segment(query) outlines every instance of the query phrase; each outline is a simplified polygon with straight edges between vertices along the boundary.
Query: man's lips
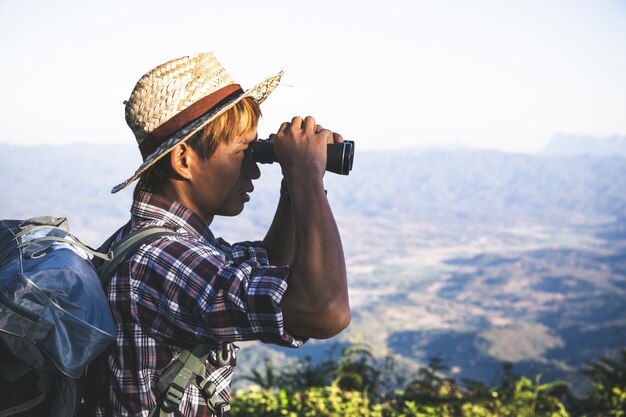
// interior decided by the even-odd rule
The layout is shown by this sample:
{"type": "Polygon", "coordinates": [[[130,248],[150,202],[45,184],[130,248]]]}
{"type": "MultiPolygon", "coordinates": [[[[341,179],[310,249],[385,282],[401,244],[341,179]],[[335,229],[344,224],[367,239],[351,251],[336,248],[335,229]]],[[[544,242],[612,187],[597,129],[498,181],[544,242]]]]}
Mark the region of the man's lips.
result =
{"type": "Polygon", "coordinates": [[[245,191],[244,190],[241,194],[242,198],[245,202],[250,201],[250,192],[251,194],[254,190],[254,187],[251,187],[245,191]]]}

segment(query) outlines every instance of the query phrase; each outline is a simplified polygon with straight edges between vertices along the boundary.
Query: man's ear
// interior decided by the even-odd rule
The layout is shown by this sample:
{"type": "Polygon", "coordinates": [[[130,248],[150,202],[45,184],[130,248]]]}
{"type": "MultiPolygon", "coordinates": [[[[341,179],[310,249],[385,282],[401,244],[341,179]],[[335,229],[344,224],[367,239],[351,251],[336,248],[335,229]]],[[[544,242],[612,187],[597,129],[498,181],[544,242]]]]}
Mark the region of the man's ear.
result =
{"type": "Polygon", "coordinates": [[[191,172],[190,168],[194,157],[196,156],[195,153],[190,146],[183,142],[175,146],[170,153],[169,157],[172,170],[174,176],[183,179],[191,179],[191,172]]]}

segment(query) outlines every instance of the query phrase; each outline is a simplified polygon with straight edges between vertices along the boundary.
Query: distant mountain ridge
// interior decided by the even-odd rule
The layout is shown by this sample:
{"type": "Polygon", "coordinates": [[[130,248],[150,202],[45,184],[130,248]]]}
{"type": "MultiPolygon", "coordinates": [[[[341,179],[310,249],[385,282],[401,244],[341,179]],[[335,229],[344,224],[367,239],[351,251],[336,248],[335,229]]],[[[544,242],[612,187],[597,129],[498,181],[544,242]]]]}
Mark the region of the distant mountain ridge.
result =
{"type": "Polygon", "coordinates": [[[388,215],[401,218],[407,216],[428,221],[519,222],[568,222],[578,216],[599,218],[617,216],[626,212],[626,158],[618,156],[572,156],[515,154],[492,151],[426,151],[422,152],[366,152],[358,155],[350,178],[329,178],[342,194],[341,198],[346,210],[371,216],[388,215]]]}
{"type": "MultiPolygon", "coordinates": [[[[375,151],[359,152],[357,147],[353,171],[347,177],[330,174],[324,176],[330,199],[338,216],[362,216],[366,218],[411,219],[432,222],[474,222],[565,223],[591,220],[602,221],[626,214],[626,157],[590,155],[578,156],[513,154],[493,151],[375,151]]],[[[3,193],[0,217],[22,217],[43,214],[66,215],[74,226],[90,240],[99,240],[127,219],[133,187],[114,195],[109,194],[111,187],[131,175],[141,161],[134,146],[106,145],[32,146],[0,145],[0,188],[3,193]]],[[[235,222],[227,220],[231,228],[243,223],[245,230],[262,229],[270,221],[278,194],[279,166],[261,166],[262,174],[247,210],[235,222]]]]}
{"type": "Polygon", "coordinates": [[[571,135],[561,134],[555,136],[546,146],[543,151],[544,154],[553,155],[592,155],[613,156],[617,155],[626,156],[626,136],[621,136],[615,135],[613,136],[600,138],[586,135],[571,135]]]}

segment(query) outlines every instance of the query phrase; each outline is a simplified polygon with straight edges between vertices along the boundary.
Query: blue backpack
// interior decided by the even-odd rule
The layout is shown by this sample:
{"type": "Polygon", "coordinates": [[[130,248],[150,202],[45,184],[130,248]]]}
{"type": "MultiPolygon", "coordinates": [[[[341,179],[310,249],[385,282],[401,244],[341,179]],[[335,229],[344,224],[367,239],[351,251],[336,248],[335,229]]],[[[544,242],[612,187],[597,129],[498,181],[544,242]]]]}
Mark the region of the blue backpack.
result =
{"type": "MultiPolygon", "coordinates": [[[[0,220],[0,416],[50,416],[69,417],[77,414],[82,396],[77,388],[88,364],[97,358],[115,339],[113,320],[107,298],[103,288],[120,264],[148,240],[177,233],[161,227],[139,229],[112,245],[116,233],[98,250],[91,249],[71,235],[65,218],[39,217],[26,220],[0,220]]],[[[202,383],[211,402],[221,414],[228,411],[228,404],[219,402],[215,393],[215,387],[206,381],[202,365],[212,350],[204,346],[183,352],[159,381],[163,395],[160,408],[151,413],[162,415],[176,410],[185,387],[191,383],[202,383]]]]}

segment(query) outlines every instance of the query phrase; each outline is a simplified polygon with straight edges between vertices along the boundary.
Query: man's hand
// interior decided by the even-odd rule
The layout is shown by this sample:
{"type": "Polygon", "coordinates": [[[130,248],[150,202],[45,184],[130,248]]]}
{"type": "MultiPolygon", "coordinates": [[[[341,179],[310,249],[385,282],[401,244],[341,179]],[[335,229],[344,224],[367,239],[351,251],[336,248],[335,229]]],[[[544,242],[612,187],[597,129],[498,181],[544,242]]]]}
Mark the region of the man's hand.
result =
{"type": "MultiPolygon", "coordinates": [[[[343,137],[339,133],[333,132],[332,131],[333,139],[333,140],[327,143],[343,143],[344,141],[343,137]]],[[[316,130],[315,128],[316,133],[323,129],[322,128],[321,125],[316,125],[316,130]]]]}
{"type": "Polygon", "coordinates": [[[302,174],[306,177],[320,178],[324,175],[327,157],[326,152],[326,144],[343,142],[343,137],[339,134],[323,128],[317,123],[313,117],[308,116],[304,119],[296,115],[290,122],[284,122],[280,127],[276,135],[270,135],[274,142],[274,150],[277,159],[281,166],[284,176],[289,179],[295,175],[302,174]]]}

